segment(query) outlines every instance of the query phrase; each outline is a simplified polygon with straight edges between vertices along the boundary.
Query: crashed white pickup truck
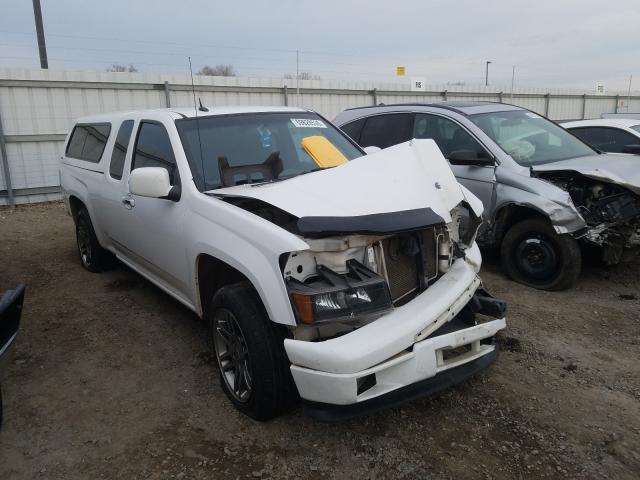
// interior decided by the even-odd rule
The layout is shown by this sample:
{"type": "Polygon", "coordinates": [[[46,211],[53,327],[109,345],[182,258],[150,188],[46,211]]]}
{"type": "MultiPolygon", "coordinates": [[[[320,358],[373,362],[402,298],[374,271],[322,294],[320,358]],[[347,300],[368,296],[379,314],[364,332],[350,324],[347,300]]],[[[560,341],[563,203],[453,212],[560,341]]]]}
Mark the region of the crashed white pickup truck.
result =
{"type": "Polygon", "coordinates": [[[239,410],[256,419],[269,419],[293,407],[301,396],[306,412],[322,420],[339,420],[432,393],[462,381],[486,367],[496,358],[495,334],[505,326],[505,305],[482,290],[478,274],[481,260],[475,237],[483,207],[479,200],[458,184],[433,140],[417,140],[368,155],[330,123],[312,111],[290,108],[203,108],[199,109],[139,111],[80,118],[69,137],[61,169],[61,182],[68,209],[75,221],[80,262],[90,271],[104,271],[116,257],[207,320],[224,391],[239,410]]]}

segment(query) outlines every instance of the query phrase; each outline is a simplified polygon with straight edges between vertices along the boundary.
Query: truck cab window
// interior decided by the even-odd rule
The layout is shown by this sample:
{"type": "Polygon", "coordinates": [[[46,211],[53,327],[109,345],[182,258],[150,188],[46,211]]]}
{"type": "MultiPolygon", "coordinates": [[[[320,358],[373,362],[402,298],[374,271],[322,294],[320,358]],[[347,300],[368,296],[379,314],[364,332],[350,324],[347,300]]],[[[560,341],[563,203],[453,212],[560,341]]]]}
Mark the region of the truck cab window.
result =
{"type": "Polygon", "coordinates": [[[115,142],[112,153],[109,172],[112,178],[120,180],[122,177],[127,149],[129,144],[134,122],[133,120],[125,120],[120,127],[115,142]]]}
{"type": "Polygon", "coordinates": [[[160,167],[164,168],[168,171],[171,185],[174,185],[176,181],[176,162],[172,146],[167,132],[164,126],[160,123],[148,121],[141,121],[136,142],[132,163],[131,170],[143,167],[160,167]]]}

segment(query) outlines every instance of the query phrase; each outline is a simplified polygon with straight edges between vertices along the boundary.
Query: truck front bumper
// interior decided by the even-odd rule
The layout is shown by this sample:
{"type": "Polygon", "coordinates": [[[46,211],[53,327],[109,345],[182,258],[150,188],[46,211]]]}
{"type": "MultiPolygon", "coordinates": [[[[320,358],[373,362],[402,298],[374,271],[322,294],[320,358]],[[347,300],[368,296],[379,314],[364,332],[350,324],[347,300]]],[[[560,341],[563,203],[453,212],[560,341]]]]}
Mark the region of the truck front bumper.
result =
{"type": "MultiPolygon", "coordinates": [[[[415,398],[416,392],[433,393],[434,387],[417,384],[428,379],[438,378],[436,383],[448,386],[462,381],[479,370],[487,367],[496,356],[496,349],[490,339],[505,326],[505,319],[501,318],[438,335],[436,331],[453,319],[473,297],[481,283],[476,273],[477,258],[456,259],[447,273],[425,291],[405,305],[361,328],[338,338],[317,342],[309,342],[289,339],[285,340],[285,349],[292,364],[291,371],[300,395],[309,413],[328,421],[322,412],[333,411],[329,417],[343,415],[325,406],[344,406],[361,404],[365,413],[378,397],[390,397],[391,393],[415,385],[411,394],[395,396],[405,400],[415,398]],[[453,349],[464,350],[454,355],[450,354],[453,349]]],[[[398,403],[396,397],[377,401],[380,406],[398,403]]]]}

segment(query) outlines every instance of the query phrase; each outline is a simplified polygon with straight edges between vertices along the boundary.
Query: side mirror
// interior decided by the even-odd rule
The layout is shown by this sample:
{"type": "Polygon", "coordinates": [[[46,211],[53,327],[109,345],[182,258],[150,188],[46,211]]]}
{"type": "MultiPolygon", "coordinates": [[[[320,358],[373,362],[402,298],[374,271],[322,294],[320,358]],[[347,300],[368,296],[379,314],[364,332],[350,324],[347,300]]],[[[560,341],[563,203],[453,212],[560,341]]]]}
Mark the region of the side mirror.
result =
{"type": "Polygon", "coordinates": [[[640,155],[640,144],[632,144],[628,145],[625,145],[622,149],[622,153],[624,153],[635,154],[640,155]]]}
{"type": "Polygon", "coordinates": [[[447,159],[451,165],[462,166],[491,166],[495,163],[493,158],[479,157],[476,151],[469,150],[457,150],[450,153],[447,159]]]}
{"type": "Polygon", "coordinates": [[[374,146],[367,146],[369,147],[364,147],[363,150],[364,150],[366,154],[372,154],[380,151],[381,149],[381,148],[374,146]]]}
{"type": "Polygon", "coordinates": [[[166,199],[176,201],[180,199],[180,186],[171,186],[168,172],[165,168],[159,167],[143,167],[132,170],[129,177],[129,189],[132,194],[145,197],[166,199]]]}

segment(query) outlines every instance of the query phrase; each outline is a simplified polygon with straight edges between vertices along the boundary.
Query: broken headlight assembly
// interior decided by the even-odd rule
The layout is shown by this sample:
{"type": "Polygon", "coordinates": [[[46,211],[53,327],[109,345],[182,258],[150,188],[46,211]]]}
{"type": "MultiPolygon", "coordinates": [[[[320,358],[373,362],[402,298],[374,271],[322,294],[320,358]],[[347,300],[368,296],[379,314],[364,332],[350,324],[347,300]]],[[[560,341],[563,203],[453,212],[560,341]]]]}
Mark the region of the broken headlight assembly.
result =
{"type": "Polygon", "coordinates": [[[317,265],[316,269],[317,275],[304,282],[293,278],[287,278],[287,286],[298,322],[306,324],[315,324],[331,321],[347,321],[382,315],[393,308],[390,291],[385,279],[356,260],[351,259],[346,262],[347,272],[343,274],[338,273],[323,265],[317,265]]]}
{"type": "Polygon", "coordinates": [[[454,222],[458,224],[458,238],[461,246],[468,248],[472,246],[475,240],[478,230],[482,223],[482,217],[477,216],[467,202],[463,201],[451,211],[451,215],[454,222]]]}

